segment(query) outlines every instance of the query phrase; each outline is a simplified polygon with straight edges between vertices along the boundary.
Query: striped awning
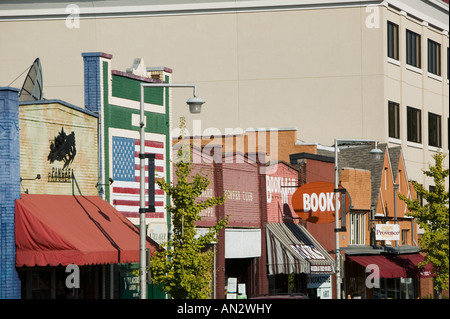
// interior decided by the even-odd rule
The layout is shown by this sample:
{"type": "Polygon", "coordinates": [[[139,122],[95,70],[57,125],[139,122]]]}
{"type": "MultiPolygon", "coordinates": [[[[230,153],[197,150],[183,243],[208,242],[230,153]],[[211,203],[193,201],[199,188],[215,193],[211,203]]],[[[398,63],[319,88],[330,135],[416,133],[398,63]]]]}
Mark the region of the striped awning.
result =
{"type": "Polygon", "coordinates": [[[334,260],[309,232],[302,226],[298,224],[288,223],[268,223],[266,227],[268,263],[268,269],[269,275],[280,274],[300,273],[315,274],[330,274],[335,272],[335,264],[334,260]]]}

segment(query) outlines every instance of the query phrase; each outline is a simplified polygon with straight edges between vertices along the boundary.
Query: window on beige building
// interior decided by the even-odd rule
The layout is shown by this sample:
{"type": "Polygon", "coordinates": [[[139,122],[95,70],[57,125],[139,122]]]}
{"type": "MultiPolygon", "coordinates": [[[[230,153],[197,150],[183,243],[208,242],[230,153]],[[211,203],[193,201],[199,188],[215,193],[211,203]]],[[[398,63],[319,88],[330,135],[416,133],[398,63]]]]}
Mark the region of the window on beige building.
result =
{"type": "Polygon", "coordinates": [[[399,104],[391,101],[389,101],[388,108],[389,133],[389,137],[399,139],[400,137],[400,131],[399,110],[399,104]]]}
{"type": "Polygon", "coordinates": [[[414,107],[408,107],[407,110],[407,140],[411,142],[418,143],[422,143],[421,120],[421,110],[413,108],[414,107]]]}
{"type": "Polygon", "coordinates": [[[428,40],[428,72],[439,76],[441,75],[441,48],[440,44],[429,39],[428,40]]]}
{"type": "Polygon", "coordinates": [[[421,39],[420,35],[416,33],[409,30],[406,30],[406,62],[410,65],[419,68],[421,68],[421,39]]]}
{"type": "Polygon", "coordinates": [[[441,130],[441,116],[436,114],[430,113],[428,113],[428,142],[429,146],[440,147],[442,147],[441,130]]]}
{"type": "Polygon", "coordinates": [[[388,45],[388,57],[397,60],[399,60],[399,32],[398,25],[388,21],[387,29],[388,45]]]}

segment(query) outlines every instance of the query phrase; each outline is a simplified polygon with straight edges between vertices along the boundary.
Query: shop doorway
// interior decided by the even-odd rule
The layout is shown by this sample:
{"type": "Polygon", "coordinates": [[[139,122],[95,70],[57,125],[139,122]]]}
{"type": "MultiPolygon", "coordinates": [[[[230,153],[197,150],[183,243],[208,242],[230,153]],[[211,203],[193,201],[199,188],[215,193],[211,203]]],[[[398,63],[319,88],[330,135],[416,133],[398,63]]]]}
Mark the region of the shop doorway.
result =
{"type": "MultiPolygon", "coordinates": [[[[237,278],[237,285],[241,284],[241,288],[243,287],[242,284],[245,284],[245,293],[247,298],[254,297],[255,293],[255,287],[254,277],[255,271],[254,269],[255,265],[254,258],[242,258],[238,259],[225,259],[225,279],[226,286],[229,281],[229,278],[237,278]]],[[[226,287],[226,293],[233,293],[234,287],[232,288],[226,287]]],[[[236,293],[240,293],[237,290],[236,293]]]]}

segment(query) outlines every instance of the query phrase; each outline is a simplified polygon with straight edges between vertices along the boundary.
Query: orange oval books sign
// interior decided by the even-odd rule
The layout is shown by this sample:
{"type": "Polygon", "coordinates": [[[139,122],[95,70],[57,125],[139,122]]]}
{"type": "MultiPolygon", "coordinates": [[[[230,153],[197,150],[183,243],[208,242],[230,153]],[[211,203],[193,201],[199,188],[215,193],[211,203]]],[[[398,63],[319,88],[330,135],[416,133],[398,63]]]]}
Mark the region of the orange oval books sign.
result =
{"type": "MultiPolygon", "coordinates": [[[[302,219],[306,221],[319,224],[324,223],[330,223],[335,221],[335,199],[334,184],[329,182],[323,182],[319,181],[306,184],[296,190],[292,197],[292,206],[297,215],[302,219]]],[[[347,192],[346,199],[345,201],[346,211],[348,211],[350,204],[350,198],[347,192]]],[[[341,193],[338,193],[338,209],[340,214],[341,199],[340,198],[341,193]]]]}

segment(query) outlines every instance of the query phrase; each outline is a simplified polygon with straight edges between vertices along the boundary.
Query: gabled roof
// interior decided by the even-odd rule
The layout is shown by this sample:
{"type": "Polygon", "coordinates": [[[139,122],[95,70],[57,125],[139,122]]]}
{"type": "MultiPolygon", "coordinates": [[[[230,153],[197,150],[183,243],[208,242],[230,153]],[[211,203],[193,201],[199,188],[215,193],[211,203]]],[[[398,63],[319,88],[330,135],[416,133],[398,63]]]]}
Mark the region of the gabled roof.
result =
{"type": "MultiPolygon", "coordinates": [[[[366,170],[371,172],[371,205],[376,207],[377,206],[384,166],[384,158],[387,150],[389,164],[393,175],[393,180],[395,181],[398,175],[400,162],[403,160],[403,154],[400,146],[390,147],[384,143],[377,146],[385,153],[378,159],[373,158],[370,152],[370,150],[374,147],[370,145],[350,146],[340,146],[338,156],[338,167],[339,175],[343,168],[361,169],[366,170]]],[[[318,148],[316,156],[332,159],[334,160],[334,151],[319,149],[318,148]]],[[[295,153],[292,158],[296,155],[295,153]]]]}
{"type": "MultiPolygon", "coordinates": [[[[340,148],[340,151],[338,155],[338,169],[339,173],[343,168],[354,168],[367,170],[371,172],[371,206],[376,206],[377,205],[384,163],[384,156],[382,156],[378,159],[374,159],[370,152],[373,147],[369,145],[370,146],[363,146],[344,148],[340,148]]],[[[382,150],[385,154],[387,148],[387,144],[379,144],[378,148],[382,150]]]]}
{"type": "Polygon", "coordinates": [[[398,168],[400,163],[401,147],[399,146],[395,147],[388,148],[389,156],[392,170],[393,174],[393,180],[395,181],[397,177],[399,169],[398,171],[398,168]]]}

